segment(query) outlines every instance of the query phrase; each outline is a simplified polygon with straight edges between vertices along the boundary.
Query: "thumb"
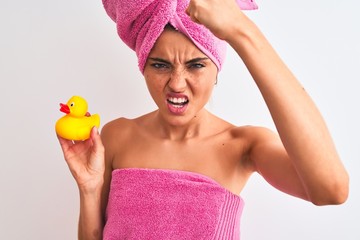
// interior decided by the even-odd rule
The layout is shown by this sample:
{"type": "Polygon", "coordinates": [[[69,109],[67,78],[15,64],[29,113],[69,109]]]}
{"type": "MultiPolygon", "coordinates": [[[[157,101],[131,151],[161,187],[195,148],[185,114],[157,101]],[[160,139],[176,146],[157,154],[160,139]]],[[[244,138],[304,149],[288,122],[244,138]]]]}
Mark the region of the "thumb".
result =
{"type": "Polygon", "coordinates": [[[91,130],[90,137],[93,143],[94,151],[95,153],[99,154],[104,152],[104,146],[103,146],[101,138],[97,127],[95,125],[91,130]]]}

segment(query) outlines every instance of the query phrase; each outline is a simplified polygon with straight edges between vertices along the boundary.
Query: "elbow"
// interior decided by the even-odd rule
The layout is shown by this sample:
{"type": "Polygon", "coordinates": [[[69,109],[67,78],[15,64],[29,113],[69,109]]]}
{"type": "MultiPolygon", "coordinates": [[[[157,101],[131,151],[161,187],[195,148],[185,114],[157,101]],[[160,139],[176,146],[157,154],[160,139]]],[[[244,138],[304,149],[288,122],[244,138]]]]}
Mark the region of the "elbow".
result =
{"type": "Polygon", "coordinates": [[[335,205],[339,205],[345,203],[348,197],[348,194],[346,193],[336,193],[338,194],[333,194],[330,196],[318,198],[311,199],[311,201],[314,205],[318,206],[335,205]]]}
{"type": "Polygon", "coordinates": [[[334,181],[326,187],[322,188],[326,190],[312,194],[312,197],[310,197],[310,201],[315,205],[317,206],[332,205],[339,205],[345,203],[348,198],[349,194],[349,178],[347,174],[343,177],[342,178],[335,181],[334,181]]]}

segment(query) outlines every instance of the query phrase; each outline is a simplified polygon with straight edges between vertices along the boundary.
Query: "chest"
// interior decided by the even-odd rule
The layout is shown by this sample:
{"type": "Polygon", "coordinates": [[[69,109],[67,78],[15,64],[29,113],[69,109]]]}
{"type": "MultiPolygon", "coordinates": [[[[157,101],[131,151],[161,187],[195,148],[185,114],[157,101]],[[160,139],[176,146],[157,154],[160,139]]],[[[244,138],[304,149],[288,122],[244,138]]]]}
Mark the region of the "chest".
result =
{"type": "Polygon", "coordinates": [[[229,138],[222,136],[205,139],[197,139],[185,141],[171,141],[137,136],[136,139],[129,139],[123,146],[119,146],[118,151],[114,154],[113,163],[113,168],[139,168],[162,169],[172,169],[199,173],[207,176],[213,179],[234,193],[239,193],[246,181],[249,175],[246,166],[246,154],[247,152],[246,145],[242,140],[229,138]]]}

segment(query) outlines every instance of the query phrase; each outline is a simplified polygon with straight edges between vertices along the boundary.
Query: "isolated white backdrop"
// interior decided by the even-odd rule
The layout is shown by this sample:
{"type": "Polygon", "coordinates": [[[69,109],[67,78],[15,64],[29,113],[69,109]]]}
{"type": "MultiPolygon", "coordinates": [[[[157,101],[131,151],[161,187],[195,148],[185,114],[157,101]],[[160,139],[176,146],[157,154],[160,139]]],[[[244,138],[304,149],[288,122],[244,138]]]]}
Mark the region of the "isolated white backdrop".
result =
{"type": "MultiPolygon", "coordinates": [[[[58,111],[58,103],[67,101],[70,96],[77,94],[84,96],[89,102],[91,112],[102,114],[102,124],[120,116],[131,118],[155,109],[139,71],[134,53],[125,46],[117,36],[114,23],[107,17],[100,1],[79,0],[75,1],[18,0],[1,2],[0,11],[0,172],[0,239],[50,239],[54,240],[76,239],[78,211],[78,190],[64,161],[53,129],[55,121],[63,115],[58,111]]],[[[255,174],[242,194],[246,204],[242,220],[242,240],[274,239],[279,240],[328,239],[360,240],[359,222],[360,214],[359,204],[360,200],[360,146],[359,142],[360,128],[360,93],[360,30],[359,1],[311,0],[294,1],[282,0],[258,0],[259,10],[248,14],[259,26],[311,95],[324,115],[344,163],[350,173],[351,185],[349,200],[342,206],[316,207],[306,202],[286,195],[272,188],[255,174]]],[[[240,60],[230,48],[227,60],[208,108],[225,119],[237,125],[250,124],[275,128],[260,94],[240,60]]]]}

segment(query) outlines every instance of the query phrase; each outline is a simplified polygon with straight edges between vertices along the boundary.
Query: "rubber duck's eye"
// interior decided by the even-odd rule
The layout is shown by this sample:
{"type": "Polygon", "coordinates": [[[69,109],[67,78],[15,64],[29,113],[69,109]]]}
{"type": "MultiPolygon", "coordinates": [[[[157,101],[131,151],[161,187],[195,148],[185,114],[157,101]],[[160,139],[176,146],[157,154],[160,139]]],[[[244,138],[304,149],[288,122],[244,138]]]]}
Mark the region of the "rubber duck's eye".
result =
{"type": "Polygon", "coordinates": [[[70,107],[74,107],[75,105],[75,103],[73,101],[70,105],[70,107]]]}

